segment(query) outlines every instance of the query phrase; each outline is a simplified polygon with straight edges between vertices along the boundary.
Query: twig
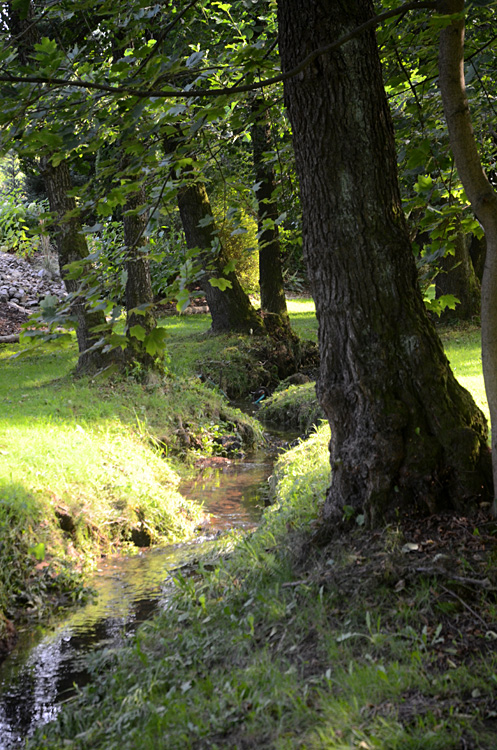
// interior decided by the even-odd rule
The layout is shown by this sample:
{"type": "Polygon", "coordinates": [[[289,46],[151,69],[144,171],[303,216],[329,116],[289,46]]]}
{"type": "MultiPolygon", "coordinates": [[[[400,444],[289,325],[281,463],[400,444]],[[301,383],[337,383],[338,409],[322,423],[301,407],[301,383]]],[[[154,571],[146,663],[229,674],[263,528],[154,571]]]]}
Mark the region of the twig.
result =
{"type": "Polygon", "coordinates": [[[488,625],[465,601],[454,592],[448,589],[442,584],[441,589],[451,596],[455,598],[478,620],[482,623],[484,627],[488,629],[488,625]]]}
{"type": "Polygon", "coordinates": [[[465,577],[454,575],[447,571],[436,570],[432,568],[416,568],[415,571],[420,573],[437,576],[443,575],[450,580],[452,580],[462,584],[478,586],[485,588],[491,587],[491,583],[488,578],[482,579],[478,579],[465,577]]]}

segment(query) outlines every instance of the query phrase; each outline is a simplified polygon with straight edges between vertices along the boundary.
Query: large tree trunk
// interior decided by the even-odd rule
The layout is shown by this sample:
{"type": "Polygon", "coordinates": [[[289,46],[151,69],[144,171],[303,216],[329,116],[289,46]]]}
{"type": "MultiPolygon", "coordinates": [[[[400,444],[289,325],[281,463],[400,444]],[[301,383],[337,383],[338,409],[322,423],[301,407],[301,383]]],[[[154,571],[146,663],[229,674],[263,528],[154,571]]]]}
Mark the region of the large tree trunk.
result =
{"type": "MultiPolygon", "coordinates": [[[[465,509],[488,492],[491,476],[486,421],[469,394],[456,382],[434,329],[426,315],[417,282],[415,265],[399,195],[393,129],[384,91],[375,35],[368,31],[332,52],[321,56],[297,76],[285,82],[285,98],[292,125],[302,202],[304,251],[317,311],[321,360],[318,395],[331,426],[330,446],[332,477],[323,512],[324,529],[331,532],[342,522],[345,506],[364,514],[367,525],[378,525],[402,512],[433,512],[450,508],[465,509]]],[[[310,53],[353,29],[374,15],[370,0],[308,0],[303,11],[300,0],[278,0],[280,54],[284,71],[292,68],[310,53]]]]}
{"type": "Polygon", "coordinates": [[[290,326],[284,290],[278,225],[276,223],[279,214],[274,192],[276,188],[275,174],[272,165],[265,160],[265,153],[272,148],[270,124],[264,106],[264,100],[258,96],[251,105],[254,121],[251,130],[254,166],[254,174],[257,186],[256,197],[258,204],[259,281],[261,297],[261,308],[268,318],[274,318],[274,324],[290,331],[290,326]]]}
{"type": "MultiPolygon", "coordinates": [[[[458,173],[473,209],[485,231],[487,245],[482,284],[481,317],[482,327],[482,358],[484,379],[492,426],[492,452],[494,488],[497,488],[497,194],[490,183],[481,165],[471,122],[468,100],[466,96],[464,74],[464,20],[459,17],[442,30],[440,38],[439,65],[439,82],[451,145],[458,173]]],[[[459,14],[464,8],[464,0],[445,0],[438,5],[441,13],[448,14],[459,14]]],[[[497,511],[497,499],[494,503],[494,512],[497,511]]]]}
{"type": "Polygon", "coordinates": [[[218,333],[233,331],[260,333],[264,331],[263,321],[253,307],[247,295],[242,288],[234,271],[225,274],[224,269],[228,262],[221,245],[215,248],[219,241],[215,229],[212,211],[204,184],[193,180],[178,190],[178,205],[188,248],[200,248],[200,262],[204,271],[200,282],[208,303],[212,319],[212,332],[218,333]],[[223,292],[219,287],[211,285],[210,280],[222,277],[231,283],[223,292]]]}
{"type": "Polygon", "coordinates": [[[126,268],[127,276],[125,293],[127,314],[126,331],[129,343],[125,355],[127,361],[139,362],[145,370],[155,369],[158,360],[157,356],[151,356],[147,351],[143,335],[137,336],[133,335],[132,330],[134,326],[140,326],[146,337],[156,326],[156,321],[153,309],[154,300],[151,281],[149,260],[146,250],[145,230],[148,222],[148,212],[137,211],[146,204],[145,191],[143,187],[127,199],[123,216],[124,238],[126,250],[126,268]]]}
{"type": "MultiPolygon", "coordinates": [[[[47,157],[42,162],[42,171],[50,208],[57,221],[56,235],[59,264],[66,289],[71,293],[77,293],[79,286],[79,281],[68,278],[66,268],[67,264],[84,259],[88,254],[88,247],[78,218],[73,215],[66,217],[67,212],[74,212],[76,208],[75,199],[68,194],[72,186],[69,168],[64,160],[55,167],[47,157]]],[[[100,349],[90,350],[101,336],[93,331],[98,326],[105,326],[105,317],[102,311],[91,311],[83,297],[76,296],[71,308],[76,318],[77,324],[76,330],[79,353],[77,369],[78,374],[88,373],[106,366],[115,359],[113,355],[104,355],[100,349]]]]}

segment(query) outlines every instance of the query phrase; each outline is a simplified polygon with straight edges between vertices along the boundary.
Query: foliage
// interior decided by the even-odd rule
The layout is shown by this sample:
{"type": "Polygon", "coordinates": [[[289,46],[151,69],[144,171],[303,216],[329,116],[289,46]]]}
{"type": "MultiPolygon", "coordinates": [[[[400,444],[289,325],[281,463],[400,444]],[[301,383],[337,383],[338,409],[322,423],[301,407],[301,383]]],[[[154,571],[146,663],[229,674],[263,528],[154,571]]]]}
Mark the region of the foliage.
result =
{"type": "Polygon", "coordinates": [[[42,238],[41,231],[43,226],[41,218],[46,209],[44,203],[36,202],[26,203],[21,195],[17,193],[3,196],[0,200],[0,243],[4,248],[4,250],[13,251],[22,256],[27,256],[31,255],[42,247],[42,238]]]}
{"type": "Polygon", "coordinates": [[[243,206],[227,208],[219,203],[214,203],[213,210],[217,220],[216,223],[219,240],[241,283],[247,293],[256,294],[259,290],[259,270],[257,246],[257,223],[243,206]]]}

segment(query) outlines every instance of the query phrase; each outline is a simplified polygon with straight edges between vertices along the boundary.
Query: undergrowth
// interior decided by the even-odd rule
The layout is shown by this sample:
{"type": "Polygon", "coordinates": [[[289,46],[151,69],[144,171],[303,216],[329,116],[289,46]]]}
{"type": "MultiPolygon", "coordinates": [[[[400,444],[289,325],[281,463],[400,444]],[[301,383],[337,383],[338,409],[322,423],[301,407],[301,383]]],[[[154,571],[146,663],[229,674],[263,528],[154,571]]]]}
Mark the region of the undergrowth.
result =
{"type": "MultiPolygon", "coordinates": [[[[99,651],[91,656],[92,679],[50,725],[41,728],[28,744],[31,749],[130,750],[163,747],[181,750],[259,749],[366,750],[490,750],[495,747],[497,666],[495,657],[496,631],[495,527],[486,521],[450,516],[421,520],[404,518],[380,532],[353,531],[348,537],[317,550],[308,545],[329,481],[328,430],[322,425],[277,462],[272,481],[274,504],[266,509],[261,525],[252,535],[232,535],[230,556],[223,555],[229,545],[225,537],[217,559],[201,562],[193,577],[177,571],[174,592],[167,610],[141,627],[127,649],[99,651]]],[[[118,459],[133,460],[135,440],[148,451],[175,452],[169,437],[175,430],[178,440],[201,419],[200,391],[184,386],[185,379],[198,374],[198,364],[208,356],[224,361],[219,339],[205,339],[198,329],[192,338],[180,327],[169,336],[173,363],[177,355],[181,386],[171,381],[172,416],[179,407],[181,422],[157,414],[158,402],[169,398],[167,392],[130,391],[124,383],[113,396],[102,387],[91,421],[75,393],[88,394],[78,386],[71,397],[66,389],[72,381],[62,380],[54,393],[44,390],[50,380],[16,386],[10,426],[15,430],[20,411],[31,418],[44,410],[32,400],[34,392],[48,399],[53,421],[42,422],[44,432],[63,424],[65,442],[85,440],[84,433],[124,441],[107,464],[132,487],[135,481],[119,468],[118,459]],[[187,340],[195,344],[181,360],[187,340]],[[190,405],[183,411],[183,395],[190,405]]],[[[219,423],[225,406],[213,412],[208,422],[219,423]]],[[[449,358],[455,359],[457,342],[449,340],[449,358]]],[[[21,482],[22,492],[29,491],[28,507],[36,493],[21,482]]],[[[219,382],[213,382],[211,395],[218,400],[219,382]]],[[[61,483],[57,496],[69,504],[61,483]]],[[[14,438],[1,450],[14,450],[14,438]]],[[[463,364],[455,374],[465,378],[463,364]]]]}

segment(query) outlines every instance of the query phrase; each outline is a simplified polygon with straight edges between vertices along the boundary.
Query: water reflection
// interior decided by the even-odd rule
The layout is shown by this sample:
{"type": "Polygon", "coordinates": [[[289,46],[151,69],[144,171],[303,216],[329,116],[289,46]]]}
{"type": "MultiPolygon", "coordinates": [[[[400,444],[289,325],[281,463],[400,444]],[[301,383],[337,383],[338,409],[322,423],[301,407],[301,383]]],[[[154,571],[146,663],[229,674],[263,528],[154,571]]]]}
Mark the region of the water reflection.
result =
{"type": "Polygon", "coordinates": [[[264,505],[264,489],[263,482],[269,476],[271,469],[271,463],[259,463],[246,461],[242,463],[229,462],[221,465],[213,465],[205,467],[193,481],[183,483],[180,488],[181,494],[188,498],[193,498],[200,502],[204,503],[204,507],[211,515],[211,523],[214,528],[223,530],[233,528],[247,528],[254,527],[257,523],[264,505]]]}
{"type": "Polygon", "coordinates": [[[255,526],[261,512],[261,485],[270,473],[270,463],[255,462],[231,463],[204,468],[195,481],[186,484],[180,489],[184,495],[202,502],[212,518],[208,536],[190,543],[143,551],[133,557],[112,558],[101,563],[92,584],[97,593],[96,598],[72,612],[47,633],[37,628],[22,633],[15,651],[0,665],[0,750],[9,750],[20,747],[37,726],[45,724],[56,716],[62,703],[75,693],[75,685],[82,687],[89,679],[85,666],[85,656],[93,650],[107,646],[117,647],[128,640],[139,624],[152,616],[158,607],[166,607],[171,588],[170,570],[196,558],[202,545],[218,531],[230,528],[249,528],[255,526]]]}

